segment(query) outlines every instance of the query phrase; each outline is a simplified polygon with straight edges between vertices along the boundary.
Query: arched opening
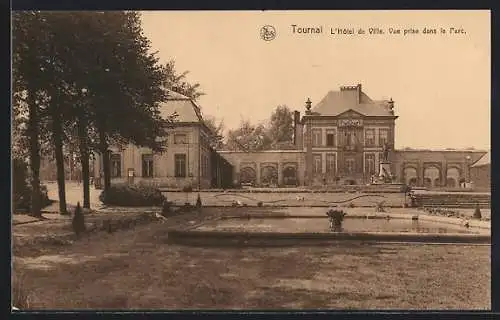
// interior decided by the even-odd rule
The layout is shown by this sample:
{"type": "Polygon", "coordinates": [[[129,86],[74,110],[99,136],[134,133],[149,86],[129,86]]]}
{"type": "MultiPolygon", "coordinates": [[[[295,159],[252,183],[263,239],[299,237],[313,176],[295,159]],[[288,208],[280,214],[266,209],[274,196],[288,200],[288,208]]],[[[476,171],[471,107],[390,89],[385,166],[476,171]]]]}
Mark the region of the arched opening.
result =
{"type": "Polygon", "coordinates": [[[413,178],[411,178],[406,181],[408,181],[407,184],[408,185],[412,187],[417,186],[417,178],[415,177],[413,178]]]}
{"type": "Polygon", "coordinates": [[[298,185],[297,176],[297,171],[295,167],[289,166],[291,167],[286,167],[283,171],[283,184],[287,186],[294,186],[298,185]]]}
{"type": "Polygon", "coordinates": [[[256,171],[251,167],[244,167],[244,168],[240,170],[240,182],[244,184],[250,184],[255,185],[256,181],[256,171]]]}
{"type": "Polygon", "coordinates": [[[424,185],[427,187],[439,186],[441,180],[440,175],[440,171],[437,167],[433,166],[425,168],[424,173],[424,185]]]}
{"type": "Polygon", "coordinates": [[[404,170],[403,175],[404,173],[404,180],[407,185],[411,185],[411,182],[412,180],[415,186],[417,182],[417,171],[415,168],[411,167],[406,167],[404,170]]]}
{"type": "Polygon", "coordinates": [[[425,179],[424,177],[424,186],[428,188],[432,187],[432,181],[431,179],[426,177],[425,179]]]}
{"type": "Polygon", "coordinates": [[[451,188],[457,187],[456,180],[454,178],[448,177],[446,183],[446,185],[449,187],[453,187],[451,188]]]}
{"type": "Polygon", "coordinates": [[[446,185],[449,187],[457,187],[460,179],[460,172],[458,169],[458,168],[453,167],[447,169],[447,176],[446,185]]]}
{"type": "Polygon", "coordinates": [[[278,180],[278,173],[277,169],[273,166],[266,166],[261,169],[261,184],[265,185],[269,185],[276,184],[277,186],[278,180]]]}

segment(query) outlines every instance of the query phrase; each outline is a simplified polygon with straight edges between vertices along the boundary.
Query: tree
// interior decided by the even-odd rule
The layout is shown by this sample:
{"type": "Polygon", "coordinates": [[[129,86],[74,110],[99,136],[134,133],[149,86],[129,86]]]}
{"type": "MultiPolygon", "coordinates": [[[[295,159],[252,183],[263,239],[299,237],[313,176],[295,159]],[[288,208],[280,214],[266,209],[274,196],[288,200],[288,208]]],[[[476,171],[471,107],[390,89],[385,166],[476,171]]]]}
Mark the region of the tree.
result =
{"type": "Polygon", "coordinates": [[[43,98],[44,78],[40,75],[43,70],[41,64],[49,44],[46,34],[43,30],[44,19],[39,13],[32,11],[24,12],[14,12],[12,16],[12,35],[13,41],[12,64],[13,86],[13,112],[15,120],[25,124],[20,130],[14,133],[18,139],[13,141],[21,144],[21,150],[24,143],[28,145],[31,189],[31,215],[41,217],[40,178],[40,140],[42,117],[41,102],[43,98]],[[27,140],[21,137],[27,133],[27,140]]]}
{"type": "Polygon", "coordinates": [[[81,22],[80,26],[85,30],[78,52],[82,58],[83,66],[79,68],[80,82],[87,91],[86,98],[89,107],[88,114],[97,137],[95,148],[103,156],[104,190],[110,187],[109,145],[123,145],[130,143],[140,146],[150,147],[154,151],[163,151],[165,147],[163,138],[166,134],[166,129],[174,118],[163,119],[160,114],[159,103],[165,100],[166,94],[164,87],[169,71],[159,64],[155,53],[150,53],[150,41],[142,35],[139,13],[133,12],[105,12],[103,13],[78,13],[81,22]]]}
{"type": "Polygon", "coordinates": [[[294,128],[293,117],[293,113],[286,105],[282,105],[277,107],[272,114],[269,122],[268,129],[268,135],[271,141],[271,147],[276,148],[282,144],[291,143],[293,142],[294,128]]]}
{"type": "Polygon", "coordinates": [[[224,146],[224,137],[223,133],[225,128],[223,120],[217,121],[215,117],[208,116],[204,116],[204,123],[211,131],[212,135],[210,139],[211,146],[216,149],[222,149],[224,146]]]}
{"type": "MultiPolygon", "coordinates": [[[[86,167],[90,147],[98,150],[107,159],[110,144],[131,142],[137,145],[150,147],[156,151],[163,150],[164,144],[160,138],[166,134],[166,128],[170,119],[162,119],[157,105],[167,97],[163,85],[167,78],[167,69],[158,63],[158,59],[150,50],[149,42],[141,33],[139,14],[134,12],[21,12],[14,15],[14,56],[13,60],[15,85],[18,95],[25,91],[28,119],[28,126],[33,184],[39,183],[40,153],[40,124],[46,119],[53,143],[58,170],[58,182],[61,214],[65,212],[64,163],[63,145],[72,139],[69,133],[76,128],[82,167],[86,167]]],[[[110,186],[110,174],[109,161],[104,161],[105,188],[110,186]]],[[[88,190],[88,183],[84,189],[88,190]]]]}
{"type": "Polygon", "coordinates": [[[186,81],[186,77],[189,73],[189,71],[186,71],[180,74],[178,74],[175,68],[175,60],[170,60],[165,64],[166,78],[163,84],[165,88],[176,92],[186,96],[196,101],[200,96],[204,95],[204,93],[200,91],[200,84],[198,83],[191,84],[186,81]]]}
{"type": "Polygon", "coordinates": [[[227,142],[226,148],[230,150],[243,151],[251,152],[249,151],[260,151],[268,149],[270,145],[271,141],[269,137],[266,129],[264,125],[260,124],[255,126],[250,123],[249,120],[242,120],[239,128],[232,130],[228,131],[227,142]]]}

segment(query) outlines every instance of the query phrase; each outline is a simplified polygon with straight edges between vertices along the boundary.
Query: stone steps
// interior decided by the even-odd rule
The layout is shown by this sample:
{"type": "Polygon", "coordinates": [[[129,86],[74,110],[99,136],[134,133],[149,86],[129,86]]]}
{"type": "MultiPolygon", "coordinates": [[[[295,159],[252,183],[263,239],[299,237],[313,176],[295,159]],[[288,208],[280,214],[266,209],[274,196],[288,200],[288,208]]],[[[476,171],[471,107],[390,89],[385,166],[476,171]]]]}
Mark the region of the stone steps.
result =
{"type": "Polygon", "coordinates": [[[429,195],[415,194],[414,197],[416,205],[420,207],[446,207],[469,208],[475,208],[477,204],[482,208],[487,208],[491,207],[491,196],[482,194],[439,194],[429,195]]]}

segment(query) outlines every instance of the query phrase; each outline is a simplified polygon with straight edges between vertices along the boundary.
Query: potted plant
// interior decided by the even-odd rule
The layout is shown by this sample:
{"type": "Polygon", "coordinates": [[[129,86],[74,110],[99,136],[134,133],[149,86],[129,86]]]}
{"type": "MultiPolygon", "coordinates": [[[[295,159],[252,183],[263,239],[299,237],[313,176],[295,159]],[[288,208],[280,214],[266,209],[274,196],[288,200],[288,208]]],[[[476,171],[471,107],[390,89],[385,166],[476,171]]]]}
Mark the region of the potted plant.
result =
{"type": "Polygon", "coordinates": [[[328,217],[330,224],[330,229],[334,231],[338,232],[342,230],[342,223],[346,214],[345,213],[344,211],[335,209],[329,209],[326,214],[328,217]]]}

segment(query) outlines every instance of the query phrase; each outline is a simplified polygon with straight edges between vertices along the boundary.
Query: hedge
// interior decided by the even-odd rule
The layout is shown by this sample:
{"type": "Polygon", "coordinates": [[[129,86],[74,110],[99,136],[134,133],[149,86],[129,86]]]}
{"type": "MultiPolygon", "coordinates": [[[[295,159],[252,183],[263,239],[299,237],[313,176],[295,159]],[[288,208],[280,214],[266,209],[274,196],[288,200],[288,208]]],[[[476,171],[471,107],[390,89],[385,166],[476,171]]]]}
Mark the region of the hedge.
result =
{"type": "Polygon", "coordinates": [[[128,206],[132,207],[139,206],[161,206],[166,199],[158,189],[154,187],[143,185],[139,186],[131,185],[133,186],[125,185],[115,185],[106,190],[101,192],[99,198],[101,202],[106,205],[119,206],[128,206]]]}

